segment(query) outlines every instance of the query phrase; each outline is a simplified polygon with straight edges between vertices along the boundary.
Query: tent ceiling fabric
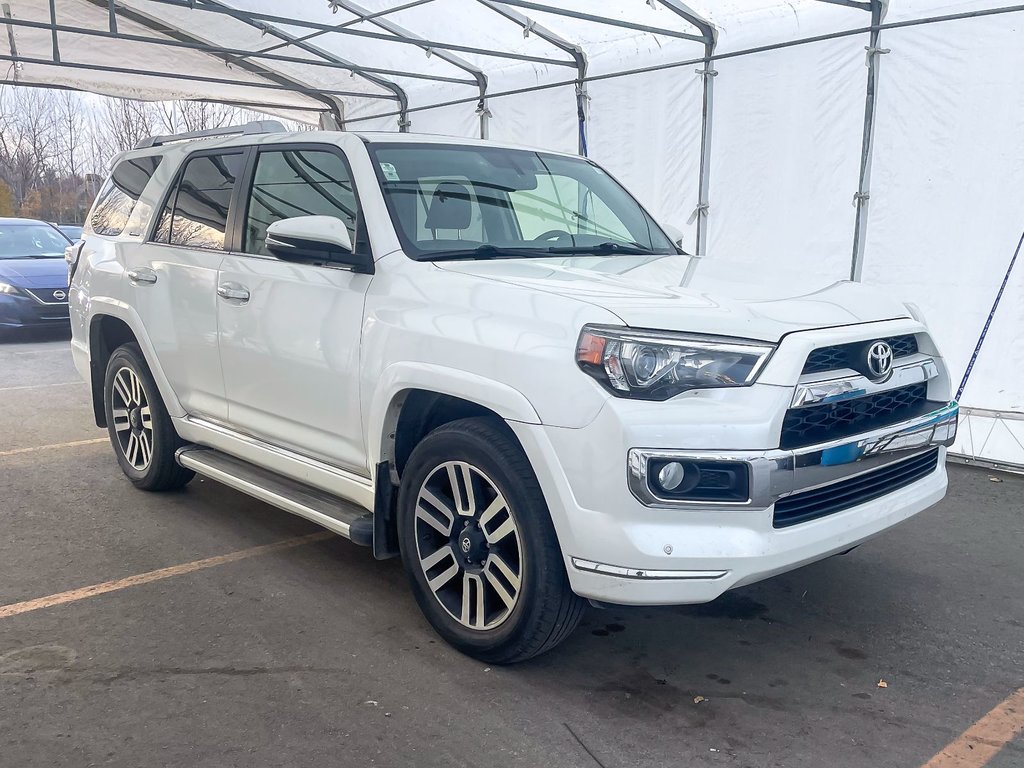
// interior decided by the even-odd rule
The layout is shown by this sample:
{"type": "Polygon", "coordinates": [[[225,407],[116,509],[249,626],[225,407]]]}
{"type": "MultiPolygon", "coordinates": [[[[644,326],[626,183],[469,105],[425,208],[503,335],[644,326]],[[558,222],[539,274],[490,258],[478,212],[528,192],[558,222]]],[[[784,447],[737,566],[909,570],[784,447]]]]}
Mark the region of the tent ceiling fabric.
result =
{"type": "Polygon", "coordinates": [[[578,77],[581,60],[621,41],[639,37],[699,56],[707,27],[699,23],[704,15],[675,0],[620,2],[616,0],[567,0],[545,4],[521,0],[310,0],[289,4],[286,10],[273,0],[3,0],[4,18],[14,49],[1,51],[6,81],[67,87],[136,99],[200,99],[262,105],[270,110],[289,110],[294,118],[314,123],[321,112],[332,112],[347,119],[399,111],[410,93],[443,95],[449,100],[478,98],[484,85],[527,68],[539,83],[578,77]]]}

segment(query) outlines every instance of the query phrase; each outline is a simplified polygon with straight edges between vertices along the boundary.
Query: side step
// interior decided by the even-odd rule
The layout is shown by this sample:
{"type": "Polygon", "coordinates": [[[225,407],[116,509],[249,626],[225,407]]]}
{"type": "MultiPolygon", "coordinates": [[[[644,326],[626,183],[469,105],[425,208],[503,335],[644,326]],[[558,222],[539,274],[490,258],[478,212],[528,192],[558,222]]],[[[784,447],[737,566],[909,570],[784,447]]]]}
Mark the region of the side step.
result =
{"type": "Polygon", "coordinates": [[[373,546],[373,515],[357,505],[216,450],[196,445],[188,445],[176,451],[176,460],[180,465],[267,503],[316,523],[362,546],[373,546]]]}

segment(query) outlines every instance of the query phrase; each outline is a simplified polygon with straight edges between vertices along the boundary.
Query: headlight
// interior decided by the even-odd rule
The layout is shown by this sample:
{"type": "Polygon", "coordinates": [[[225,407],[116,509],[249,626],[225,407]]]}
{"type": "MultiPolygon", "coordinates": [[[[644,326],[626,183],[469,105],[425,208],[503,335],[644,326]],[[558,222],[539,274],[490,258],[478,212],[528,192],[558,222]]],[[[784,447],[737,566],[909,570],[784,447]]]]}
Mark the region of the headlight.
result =
{"type": "Polygon", "coordinates": [[[618,396],[650,400],[664,400],[682,392],[693,389],[746,386],[752,384],[775,347],[767,343],[738,339],[731,339],[601,326],[584,326],[577,347],[577,364],[618,396]]]}
{"type": "Polygon", "coordinates": [[[0,294],[15,294],[19,293],[18,289],[4,282],[0,282],[0,294]]]}

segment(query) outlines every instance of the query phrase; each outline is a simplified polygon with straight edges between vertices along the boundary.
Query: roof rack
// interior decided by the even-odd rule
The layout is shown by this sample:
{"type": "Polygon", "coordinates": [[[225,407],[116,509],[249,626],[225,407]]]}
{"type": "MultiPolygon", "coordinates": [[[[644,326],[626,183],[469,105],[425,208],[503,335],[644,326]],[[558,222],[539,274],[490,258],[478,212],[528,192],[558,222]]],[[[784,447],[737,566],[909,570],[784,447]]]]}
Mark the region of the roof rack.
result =
{"type": "Polygon", "coordinates": [[[147,137],[136,144],[135,149],[139,149],[163,145],[169,143],[186,140],[221,136],[261,134],[285,132],[286,128],[282,123],[276,120],[264,120],[260,121],[253,121],[240,125],[230,126],[173,134],[147,137]]]}

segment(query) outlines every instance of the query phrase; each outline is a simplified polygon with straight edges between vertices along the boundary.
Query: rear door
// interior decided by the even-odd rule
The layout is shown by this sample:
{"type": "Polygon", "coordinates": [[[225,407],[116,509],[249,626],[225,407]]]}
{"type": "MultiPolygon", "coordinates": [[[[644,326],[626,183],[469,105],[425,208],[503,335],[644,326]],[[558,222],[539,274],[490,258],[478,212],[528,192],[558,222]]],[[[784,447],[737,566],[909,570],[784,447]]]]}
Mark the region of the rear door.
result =
{"type": "Polygon", "coordinates": [[[127,277],[135,293],[132,303],[142,317],[160,364],[183,408],[190,414],[222,421],[228,418],[217,338],[217,277],[232,222],[233,200],[249,149],[243,148],[196,151],[185,159],[152,226],[148,242],[126,251],[127,277]]]}
{"type": "Polygon", "coordinates": [[[238,250],[224,257],[218,283],[222,295],[218,303],[220,350],[231,426],[274,444],[364,475],[368,474],[361,427],[358,381],[359,348],[364,301],[371,277],[342,268],[281,261],[271,255],[264,244],[268,225],[280,219],[309,215],[332,215],[344,221],[355,249],[369,252],[370,246],[348,160],[340,148],[328,144],[308,143],[300,144],[270,144],[254,148],[239,210],[238,250]]]}

